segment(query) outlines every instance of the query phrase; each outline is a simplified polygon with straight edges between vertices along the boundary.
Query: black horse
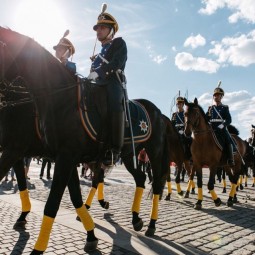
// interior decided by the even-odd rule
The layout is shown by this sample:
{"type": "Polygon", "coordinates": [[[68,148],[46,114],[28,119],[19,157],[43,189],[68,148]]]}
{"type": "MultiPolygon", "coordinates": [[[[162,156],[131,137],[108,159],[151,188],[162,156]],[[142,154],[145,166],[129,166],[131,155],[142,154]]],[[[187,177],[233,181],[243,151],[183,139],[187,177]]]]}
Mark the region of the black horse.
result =
{"type": "MultiPolygon", "coordinates": [[[[30,38],[7,29],[0,28],[1,58],[0,65],[1,75],[0,79],[10,81],[20,76],[25,80],[34,102],[40,119],[40,128],[43,143],[49,150],[55,159],[55,168],[51,190],[45,206],[43,222],[40,233],[32,254],[41,254],[46,250],[51,230],[65,187],[68,185],[71,198],[78,215],[81,219],[88,234],[87,239],[86,250],[91,250],[96,248],[97,244],[97,239],[94,234],[94,223],[88,212],[83,204],[79,186],[79,181],[78,174],[75,167],[78,162],[86,162],[98,160],[98,155],[102,154],[100,144],[89,136],[82,126],[78,108],[77,95],[78,85],[76,81],[76,77],[70,74],[61,63],[60,63],[48,52],[37,43],[30,38]]],[[[154,181],[153,184],[153,204],[150,224],[146,233],[150,235],[154,234],[158,210],[158,200],[163,188],[168,166],[168,153],[165,126],[162,120],[160,110],[150,102],[145,100],[139,100],[147,111],[149,115],[153,131],[149,139],[141,144],[136,144],[136,152],[140,151],[142,147],[145,147],[151,161],[154,181]]],[[[140,229],[142,225],[139,215],[140,204],[146,176],[136,170],[133,166],[131,145],[125,145],[122,151],[122,158],[125,165],[128,170],[134,177],[137,186],[132,210],[133,214],[133,226],[140,229]]]]}

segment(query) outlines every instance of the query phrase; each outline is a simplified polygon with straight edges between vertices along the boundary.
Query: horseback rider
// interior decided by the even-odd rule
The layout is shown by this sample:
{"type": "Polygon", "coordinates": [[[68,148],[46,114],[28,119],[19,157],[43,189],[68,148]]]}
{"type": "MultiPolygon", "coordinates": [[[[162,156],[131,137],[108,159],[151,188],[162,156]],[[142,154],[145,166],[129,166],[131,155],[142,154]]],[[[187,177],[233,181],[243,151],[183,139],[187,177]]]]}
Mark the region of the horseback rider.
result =
{"type": "Polygon", "coordinates": [[[114,164],[118,160],[124,140],[124,91],[119,79],[119,77],[124,78],[124,71],[127,58],[127,49],[125,41],[120,37],[114,39],[114,35],[118,30],[118,24],[114,17],[108,13],[102,11],[98,17],[97,24],[93,28],[97,34],[97,38],[101,43],[102,48],[100,53],[91,57],[92,62],[91,71],[87,78],[93,81],[97,84],[105,86],[107,93],[107,100],[109,127],[110,132],[108,145],[111,149],[106,152],[104,161],[102,162],[106,165],[114,164]]]}
{"type": "Polygon", "coordinates": [[[206,116],[207,116],[210,124],[215,132],[219,133],[220,136],[224,138],[224,141],[226,145],[227,159],[227,165],[231,166],[235,165],[234,161],[233,152],[233,144],[232,146],[230,135],[227,129],[227,126],[231,124],[232,120],[229,110],[229,106],[222,104],[222,102],[221,101],[224,95],[224,90],[220,87],[220,83],[219,85],[216,89],[215,87],[213,97],[215,103],[211,106],[209,106],[206,116]]]}
{"type": "Polygon", "coordinates": [[[52,48],[57,52],[55,52],[55,56],[66,66],[68,70],[74,73],[76,73],[76,64],[68,60],[68,58],[72,57],[74,55],[75,51],[75,49],[71,41],[66,38],[65,37],[69,34],[69,30],[66,30],[66,31],[63,36],[60,40],[58,44],[52,48]]]}
{"type": "Polygon", "coordinates": [[[186,137],[184,134],[185,125],[184,114],[184,98],[180,96],[176,98],[176,101],[177,111],[172,114],[172,116],[171,120],[173,123],[181,138],[182,144],[184,149],[185,157],[190,160],[192,155],[191,154],[190,147],[192,142],[192,138],[190,137],[186,137]]]}

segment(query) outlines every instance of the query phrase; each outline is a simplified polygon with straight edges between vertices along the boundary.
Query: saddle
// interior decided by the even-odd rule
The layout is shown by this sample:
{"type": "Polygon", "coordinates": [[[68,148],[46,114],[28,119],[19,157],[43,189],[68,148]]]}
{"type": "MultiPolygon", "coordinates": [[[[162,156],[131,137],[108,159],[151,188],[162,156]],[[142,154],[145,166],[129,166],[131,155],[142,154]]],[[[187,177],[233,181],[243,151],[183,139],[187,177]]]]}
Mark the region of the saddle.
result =
{"type": "MultiPolygon", "coordinates": [[[[109,132],[108,114],[109,110],[107,104],[107,98],[106,87],[95,84],[86,80],[82,81],[78,87],[78,103],[80,116],[82,124],[85,130],[92,139],[100,143],[106,143],[109,132]]],[[[149,116],[146,110],[142,104],[135,100],[130,100],[129,104],[132,126],[134,142],[137,143],[143,142],[149,139],[152,131],[151,128],[151,124],[149,116]]],[[[125,125],[124,140],[124,144],[131,143],[131,136],[130,127],[127,125],[125,125]]],[[[127,118],[125,123],[128,124],[127,118]]]]}

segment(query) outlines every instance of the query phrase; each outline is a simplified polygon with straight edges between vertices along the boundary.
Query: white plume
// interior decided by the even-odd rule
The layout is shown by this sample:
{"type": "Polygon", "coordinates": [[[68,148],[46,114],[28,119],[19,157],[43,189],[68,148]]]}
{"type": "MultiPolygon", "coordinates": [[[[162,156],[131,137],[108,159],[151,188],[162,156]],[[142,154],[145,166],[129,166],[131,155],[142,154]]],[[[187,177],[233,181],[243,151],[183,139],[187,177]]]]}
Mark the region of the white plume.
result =
{"type": "Polygon", "coordinates": [[[107,4],[105,3],[103,3],[101,7],[101,13],[104,13],[105,12],[107,8],[107,4]]]}
{"type": "Polygon", "coordinates": [[[220,87],[221,83],[221,81],[218,82],[218,87],[220,87]]]}

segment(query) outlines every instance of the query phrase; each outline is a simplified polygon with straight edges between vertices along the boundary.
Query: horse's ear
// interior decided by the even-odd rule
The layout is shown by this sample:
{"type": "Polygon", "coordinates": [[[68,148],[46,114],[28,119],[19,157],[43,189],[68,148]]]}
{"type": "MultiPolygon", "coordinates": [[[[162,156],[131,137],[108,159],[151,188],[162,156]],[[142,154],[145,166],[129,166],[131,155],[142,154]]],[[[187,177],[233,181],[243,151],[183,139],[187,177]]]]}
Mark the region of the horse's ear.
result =
{"type": "Polygon", "coordinates": [[[188,102],[186,98],[184,98],[184,104],[187,105],[188,105],[188,102]]]}
{"type": "Polygon", "coordinates": [[[254,125],[250,125],[253,127],[251,128],[255,128],[255,126],[254,125]]]}
{"type": "Polygon", "coordinates": [[[194,104],[197,105],[198,105],[198,101],[196,97],[194,100],[194,104]]]}

